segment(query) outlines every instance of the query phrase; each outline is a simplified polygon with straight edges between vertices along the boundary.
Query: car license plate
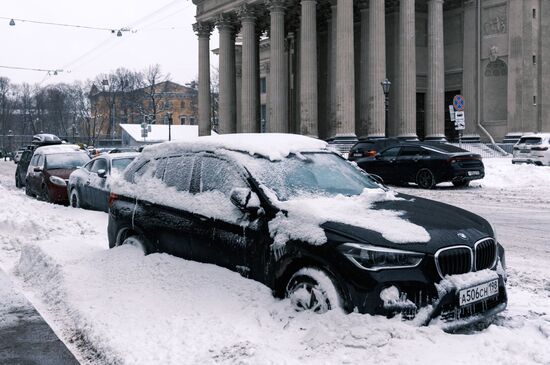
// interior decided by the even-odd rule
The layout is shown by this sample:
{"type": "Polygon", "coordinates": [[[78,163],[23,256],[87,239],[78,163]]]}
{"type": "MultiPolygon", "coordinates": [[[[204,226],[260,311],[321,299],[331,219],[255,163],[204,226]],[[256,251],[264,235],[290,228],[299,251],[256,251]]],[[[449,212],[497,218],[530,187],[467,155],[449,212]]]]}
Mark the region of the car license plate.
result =
{"type": "Polygon", "coordinates": [[[468,176],[476,176],[480,174],[480,172],[478,171],[468,171],[468,176]]]}
{"type": "Polygon", "coordinates": [[[530,150],[528,149],[521,149],[520,152],[525,154],[526,153],[530,153],[530,150]]]}
{"type": "Polygon", "coordinates": [[[459,291],[459,306],[464,306],[482,301],[494,296],[498,295],[499,290],[498,285],[498,278],[489,282],[465,289],[459,291]]]}

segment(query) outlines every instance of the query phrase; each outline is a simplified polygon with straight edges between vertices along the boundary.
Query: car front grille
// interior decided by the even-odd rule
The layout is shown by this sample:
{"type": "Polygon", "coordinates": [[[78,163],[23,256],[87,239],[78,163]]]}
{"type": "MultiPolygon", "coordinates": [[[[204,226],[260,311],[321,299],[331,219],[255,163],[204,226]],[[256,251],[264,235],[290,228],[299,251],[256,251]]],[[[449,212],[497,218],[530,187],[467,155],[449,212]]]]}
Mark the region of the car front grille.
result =
{"type": "Polygon", "coordinates": [[[484,240],[478,241],[475,245],[476,269],[476,271],[487,269],[493,266],[496,259],[496,244],[494,240],[490,238],[484,240]]]}
{"type": "Polygon", "coordinates": [[[442,279],[448,275],[452,275],[463,274],[472,271],[476,271],[493,268],[497,255],[497,248],[496,241],[491,238],[485,238],[475,243],[474,250],[467,246],[454,246],[443,248],[436,252],[435,257],[436,268],[442,279]]]}
{"type": "Polygon", "coordinates": [[[435,256],[437,270],[442,278],[448,275],[453,275],[466,273],[472,271],[472,249],[466,246],[455,246],[453,247],[445,248],[438,251],[435,256]]]}

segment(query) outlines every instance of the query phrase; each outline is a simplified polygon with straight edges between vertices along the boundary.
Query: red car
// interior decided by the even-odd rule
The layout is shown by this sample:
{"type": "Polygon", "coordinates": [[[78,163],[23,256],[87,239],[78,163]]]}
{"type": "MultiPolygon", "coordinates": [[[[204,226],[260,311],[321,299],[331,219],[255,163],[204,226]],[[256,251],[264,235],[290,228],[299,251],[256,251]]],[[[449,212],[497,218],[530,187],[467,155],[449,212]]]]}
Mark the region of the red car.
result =
{"type": "Polygon", "coordinates": [[[42,200],[50,202],[68,205],[67,184],[69,175],[78,167],[85,165],[90,159],[87,153],[79,148],[77,145],[58,145],[41,147],[36,149],[30,162],[27,172],[25,189],[27,195],[31,196],[35,196],[42,200]]]}

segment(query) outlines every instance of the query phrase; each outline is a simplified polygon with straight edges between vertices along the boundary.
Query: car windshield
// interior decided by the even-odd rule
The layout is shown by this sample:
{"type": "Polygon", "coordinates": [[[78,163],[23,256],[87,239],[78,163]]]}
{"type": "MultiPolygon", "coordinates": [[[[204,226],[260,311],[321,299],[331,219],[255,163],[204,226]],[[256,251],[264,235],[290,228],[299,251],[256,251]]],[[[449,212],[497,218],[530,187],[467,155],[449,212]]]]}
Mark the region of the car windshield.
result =
{"type": "Polygon", "coordinates": [[[122,171],[123,170],[131,163],[134,158],[135,157],[130,157],[132,158],[127,158],[113,159],[112,162],[112,166],[114,169],[122,171]]]}
{"type": "Polygon", "coordinates": [[[90,159],[88,155],[84,152],[66,152],[64,153],[52,154],[46,155],[46,165],[47,169],[75,169],[79,166],[85,165],[90,159]]]}
{"type": "Polygon", "coordinates": [[[300,155],[292,155],[280,161],[271,161],[265,158],[248,156],[245,165],[254,178],[275,193],[280,201],[284,201],[297,198],[315,196],[322,196],[331,197],[339,194],[349,196],[360,195],[365,188],[381,188],[368,175],[333,153],[316,152],[318,153],[304,153],[300,155]]]}
{"type": "Polygon", "coordinates": [[[537,145],[542,144],[542,138],[536,137],[522,137],[519,142],[519,144],[537,145]]]}

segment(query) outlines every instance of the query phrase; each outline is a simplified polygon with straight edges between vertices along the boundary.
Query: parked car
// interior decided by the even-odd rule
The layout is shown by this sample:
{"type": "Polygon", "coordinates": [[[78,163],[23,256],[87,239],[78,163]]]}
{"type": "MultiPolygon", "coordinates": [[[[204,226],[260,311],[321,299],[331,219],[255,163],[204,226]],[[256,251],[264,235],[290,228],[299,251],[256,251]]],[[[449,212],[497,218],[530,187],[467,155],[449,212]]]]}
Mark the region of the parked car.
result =
{"type": "Polygon", "coordinates": [[[25,186],[26,182],[26,177],[29,164],[35,149],[41,146],[57,145],[62,144],[62,140],[56,136],[51,134],[38,134],[33,136],[31,144],[27,148],[22,154],[20,159],[17,164],[15,175],[15,183],[16,187],[21,188],[25,186]]]}
{"type": "Polygon", "coordinates": [[[361,158],[366,157],[374,157],[378,153],[387,147],[406,142],[406,141],[396,138],[380,138],[378,139],[363,139],[354,144],[350,150],[348,156],[348,160],[355,161],[361,158]]]}
{"type": "Polygon", "coordinates": [[[412,182],[422,188],[429,189],[442,182],[451,182],[458,187],[468,186],[471,180],[484,178],[484,167],[481,156],[449,144],[440,143],[434,144],[415,143],[413,144],[402,144],[388,148],[373,157],[363,158],[356,161],[359,167],[370,173],[380,176],[385,182],[393,184],[400,184],[412,182]]]}
{"type": "Polygon", "coordinates": [[[450,327],[480,320],[503,310],[506,305],[504,250],[497,241],[493,228],[486,220],[472,213],[446,204],[392,192],[327,148],[325,142],[301,136],[263,135],[203,136],[191,142],[171,143],[147,147],[128,167],[111,192],[108,229],[109,246],[134,245],[146,253],[164,252],[188,259],[222,266],[269,286],[276,296],[289,298],[295,309],[322,312],[335,308],[389,316],[400,314],[413,319],[421,308],[424,316],[418,321],[427,324],[433,319],[443,320],[450,327]]]}
{"type": "Polygon", "coordinates": [[[531,163],[537,165],[546,165],[550,166],[550,133],[538,133],[534,134],[523,135],[513,148],[513,157],[512,162],[513,164],[520,163],[531,163]]]}
{"type": "Polygon", "coordinates": [[[45,146],[36,148],[29,164],[26,177],[25,191],[28,196],[35,196],[42,200],[55,203],[68,204],[67,185],[68,177],[77,167],[85,165],[90,159],[87,153],[79,148],[77,145],[64,144],[55,146],[45,146]]]}
{"type": "Polygon", "coordinates": [[[132,161],[140,153],[134,152],[132,153],[126,153],[104,154],[97,157],[90,161],[82,167],[72,172],[69,177],[67,189],[71,206],[77,208],[81,207],[95,210],[108,211],[108,199],[110,191],[109,183],[107,179],[111,174],[116,172],[121,173],[132,161]]]}

